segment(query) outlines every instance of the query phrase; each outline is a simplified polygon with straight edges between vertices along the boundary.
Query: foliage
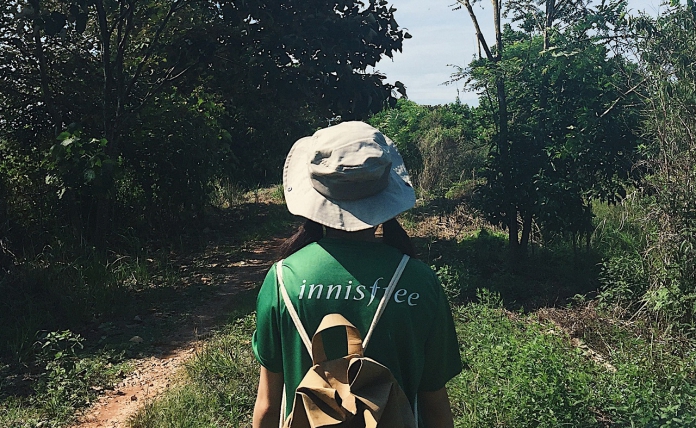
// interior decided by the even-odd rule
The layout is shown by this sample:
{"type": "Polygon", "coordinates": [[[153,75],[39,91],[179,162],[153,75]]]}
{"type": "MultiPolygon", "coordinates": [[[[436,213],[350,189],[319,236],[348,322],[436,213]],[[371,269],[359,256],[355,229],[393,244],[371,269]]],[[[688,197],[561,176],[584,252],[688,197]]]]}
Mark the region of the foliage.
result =
{"type": "Polygon", "coordinates": [[[187,220],[199,220],[213,181],[226,179],[247,187],[277,179],[285,152],[293,141],[332,119],[364,118],[394,101],[392,90],[403,90],[403,86],[387,84],[383,75],[366,71],[383,57],[393,55],[409,35],[399,28],[386,1],[304,1],[300,2],[164,0],[131,1],[77,0],[9,0],[0,5],[0,129],[2,221],[14,254],[26,244],[23,240],[41,230],[71,229],[70,234],[99,245],[115,226],[166,230],[187,220]],[[18,180],[23,193],[8,192],[18,180]]]}
{"type": "Polygon", "coordinates": [[[640,147],[645,160],[640,166],[646,171],[635,194],[615,210],[620,216],[603,213],[603,217],[614,218],[610,221],[602,220],[601,237],[610,247],[603,265],[601,301],[609,307],[619,308],[625,316],[635,319],[645,318],[674,327],[692,328],[696,311],[696,278],[694,267],[695,220],[693,199],[694,155],[696,124],[693,120],[695,73],[688,63],[696,52],[692,35],[695,28],[694,8],[675,6],[656,18],[641,15],[633,22],[636,38],[633,44],[645,82],[641,89],[644,99],[642,123],[643,141],[640,147]]]}
{"type": "MultiPolygon", "coordinates": [[[[265,241],[271,237],[287,233],[294,220],[282,203],[282,188],[277,200],[278,186],[238,195],[236,204],[227,209],[213,211],[207,218],[206,227],[215,229],[215,233],[178,235],[161,247],[138,236],[134,230],[124,232],[107,256],[92,247],[81,247],[82,255],[75,255],[74,243],[52,240],[50,251],[43,251],[38,257],[15,264],[0,279],[0,325],[8,326],[0,330],[0,426],[34,426],[43,421],[57,426],[73,418],[74,413],[128,370],[122,361],[144,350],[128,342],[135,332],[142,337],[161,337],[164,331],[177,327],[180,318],[169,314],[190,314],[192,308],[214,292],[222,274],[217,266],[223,258],[226,265],[242,259],[251,240],[265,241]],[[165,314],[151,323],[145,313],[165,314]],[[205,284],[200,282],[200,274],[214,278],[205,284]],[[209,244],[215,247],[214,252],[204,251],[202,247],[209,244]],[[136,315],[143,317],[143,322],[132,322],[136,315]]],[[[235,305],[241,304],[245,295],[235,295],[235,305]]]]}
{"type": "Polygon", "coordinates": [[[529,324],[512,319],[500,310],[500,303],[495,296],[482,291],[479,295],[481,303],[459,308],[455,316],[462,350],[462,359],[467,369],[450,384],[449,388],[454,412],[461,426],[557,427],[567,424],[573,426],[593,426],[592,401],[596,395],[591,387],[591,377],[597,374],[593,367],[585,362],[568,344],[563,337],[543,333],[543,324],[529,324]]]}
{"type": "Polygon", "coordinates": [[[476,176],[483,163],[486,153],[482,137],[486,132],[478,109],[457,102],[441,106],[420,106],[413,102],[402,98],[397,103],[396,107],[382,111],[371,118],[369,122],[395,141],[416,186],[424,195],[433,194],[441,196],[451,187],[462,181],[476,176]]]}
{"type": "MultiPolygon", "coordinates": [[[[586,324],[580,338],[604,354],[605,364],[594,361],[598,353],[585,345],[574,345],[564,330],[558,326],[535,316],[502,310],[500,297],[481,289],[477,302],[453,308],[455,323],[460,343],[464,371],[447,384],[455,418],[455,426],[468,427],[494,426],[505,427],[555,427],[565,425],[579,427],[628,426],[688,426],[693,423],[696,409],[696,385],[693,380],[695,354],[679,353],[689,345],[670,343],[666,337],[645,335],[613,322],[593,312],[576,322],[586,324]]],[[[183,382],[143,409],[132,420],[132,427],[201,426],[240,426],[249,424],[256,390],[257,366],[249,342],[254,326],[254,316],[249,314],[233,321],[211,340],[189,363],[183,382]]]]}
{"type": "Polygon", "coordinates": [[[598,303],[605,309],[617,309],[621,312],[632,315],[642,306],[641,297],[649,287],[647,272],[642,255],[646,248],[646,235],[651,232],[641,220],[643,213],[643,204],[635,191],[617,205],[603,204],[594,204],[593,209],[596,227],[592,237],[594,249],[602,255],[601,271],[598,278],[601,285],[601,289],[598,294],[598,303]]]}
{"type": "Polygon", "coordinates": [[[539,248],[535,247],[521,266],[512,266],[506,262],[509,257],[509,249],[505,245],[506,237],[500,230],[483,229],[466,231],[458,240],[435,239],[429,248],[434,267],[446,292],[454,302],[459,304],[476,300],[477,289],[485,289],[497,294],[503,299],[506,308],[513,310],[522,309],[532,311],[542,307],[560,305],[570,302],[576,295],[585,295],[596,290],[598,282],[600,256],[594,252],[577,254],[564,242],[539,248]]]}
{"type": "Polygon", "coordinates": [[[12,385],[0,385],[0,396],[3,400],[0,404],[0,425],[12,427],[47,424],[48,420],[60,424],[73,420],[76,410],[94,400],[99,390],[113,385],[116,380],[127,367],[123,362],[123,354],[106,351],[88,354],[82,352],[85,338],[68,330],[45,332],[34,345],[37,358],[35,362],[39,370],[36,384],[32,386],[33,394],[29,399],[12,395],[12,385]]]}
{"type": "MultiPolygon", "coordinates": [[[[526,249],[534,223],[546,237],[553,234],[589,235],[592,229],[591,204],[593,200],[613,202],[625,194],[624,187],[630,175],[637,138],[633,131],[637,123],[637,113],[631,106],[636,100],[626,81],[633,78],[633,67],[619,55],[611,55],[605,42],[607,28],[621,29],[620,13],[623,5],[613,3],[590,9],[579,3],[572,6],[583,10],[563,9],[548,17],[532,2],[508,3],[508,12],[520,23],[518,30],[507,24],[503,32],[504,49],[500,61],[492,62],[486,58],[474,60],[467,69],[461,69],[455,78],[465,78],[481,93],[480,104],[492,124],[499,115],[501,107],[492,94],[499,90],[499,76],[503,77],[505,85],[507,141],[491,141],[492,151],[484,173],[487,182],[480,189],[480,207],[494,224],[506,226],[511,230],[510,243],[513,249],[518,245],[526,249]],[[522,222],[521,237],[514,233],[519,217],[522,222]]],[[[545,6],[553,5],[557,4],[550,0],[545,6]]]]}
{"type": "Polygon", "coordinates": [[[455,316],[465,370],[448,385],[458,426],[558,427],[564,425],[582,427],[623,426],[688,426],[696,421],[696,385],[693,379],[694,353],[675,356],[679,349],[688,349],[688,344],[672,347],[661,338],[650,340],[641,334],[608,322],[600,317],[581,320],[590,321],[580,339],[588,341],[594,348],[572,346],[565,332],[556,325],[540,322],[535,317],[505,312],[497,296],[481,290],[478,302],[456,309],[455,316]],[[603,353],[609,365],[599,363],[588,357],[596,354],[595,349],[603,353]],[[603,342],[607,347],[594,347],[603,342]]]}
{"type": "Polygon", "coordinates": [[[647,82],[646,90],[648,94],[644,115],[646,165],[648,173],[645,179],[645,216],[643,221],[648,227],[647,243],[642,259],[648,281],[648,288],[635,297],[644,302],[647,309],[662,319],[683,321],[692,325],[696,314],[696,266],[693,262],[696,255],[696,205],[694,201],[696,172],[694,168],[696,148],[696,109],[696,72],[692,64],[696,49],[693,35],[696,30],[696,7],[691,4],[686,6],[673,6],[664,15],[653,19],[645,16],[638,19],[635,24],[638,35],[636,45],[647,82]]]}
{"type": "Polygon", "coordinates": [[[118,362],[121,357],[114,355],[103,354],[95,358],[84,358],[79,353],[83,346],[85,340],[79,335],[67,330],[46,333],[36,344],[37,352],[37,363],[44,366],[44,371],[40,374],[37,390],[37,396],[46,412],[47,416],[53,418],[66,418],[71,417],[75,409],[83,406],[96,396],[96,391],[104,386],[110,386],[115,378],[115,374],[121,369],[114,369],[112,362],[118,362]]]}
{"type": "Polygon", "coordinates": [[[57,138],[59,142],[50,147],[46,160],[47,164],[46,170],[50,173],[46,177],[46,183],[56,185],[58,189],[58,196],[60,200],[68,190],[74,191],[80,196],[88,197],[92,195],[85,190],[90,186],[100,187],[102,180],[102,168],[110,163],[115,164],[114,160],[110,159],[104,150],[107,144],[105,139],[92,139],[87,141],[81,137],[80,132],[71,133],[67,131],[60,134],[57,138]]]}
{"type": "Polygon", "coordinates": [[[463,286],[463,284],[467,284],[466,272],[462,272],[456,268],[446,264],[439,267],[435,266],[431,267],[435,272],[446,295],[451,305],[455,304],[459,301],[463,286]]]}

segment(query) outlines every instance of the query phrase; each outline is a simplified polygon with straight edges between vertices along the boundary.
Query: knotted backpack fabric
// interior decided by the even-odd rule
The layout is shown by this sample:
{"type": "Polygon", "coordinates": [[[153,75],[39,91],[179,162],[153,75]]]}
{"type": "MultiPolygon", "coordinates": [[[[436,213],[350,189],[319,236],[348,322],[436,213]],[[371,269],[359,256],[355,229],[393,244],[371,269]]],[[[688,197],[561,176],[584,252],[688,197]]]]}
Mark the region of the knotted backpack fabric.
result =
{"type": "Polygon", "coordinates": [[[341,315],[336,313],[325,315],[310,342],[282,282],[282,260],[277,267],[279,287],[289,313],[308,351],[312,357],[313,364],[296,389],[292,411],[282,424],[284,428],[356,427],[379,428],[417,428],[417,421],[408,399],[389,369],[375,360],[364,356],[364,351],[408,260],[408,256],[404,256],[381,300],[364,341],[357,328],[341,315]],[[328,328],[345,328],[348,354],[341,358],[327,360],[322,335],[328,328]]]}

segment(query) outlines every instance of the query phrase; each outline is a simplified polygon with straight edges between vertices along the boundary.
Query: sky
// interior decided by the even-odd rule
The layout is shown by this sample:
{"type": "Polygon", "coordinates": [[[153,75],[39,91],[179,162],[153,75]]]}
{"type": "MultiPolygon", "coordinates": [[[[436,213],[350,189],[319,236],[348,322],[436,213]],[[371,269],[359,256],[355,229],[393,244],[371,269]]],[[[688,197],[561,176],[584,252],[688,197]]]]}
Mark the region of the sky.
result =
{"type": "MultiPolygon", "coordinates": [[[[466,9],[453,10],[456,5],[456,0],[388,0],[396,8],[395,17],[400,26],[408,31],[413,37],[404,41],[403,52],[395,54],[393,59],[383,58],[374,69],[386,75],[389,83],[400,81],[405,84],[409,99],[419,104],[447,104],[455,101],[458,94],[462,104],[477,105],[477,94],[467,91],[462,81],[447,85],[443,83],[451,80],[451,74],[457,70],[452,65],[464,67],[472,60],[477,52],[475,30],[466,9]]],[[[493,37],[493,28],[489,1],[483,0],[474,6],[482,31],[489,42],[493,37]]],[[[662,0],[628,0],[629,11],[643,11],[655,16],[661,8],[662,0]]]]}

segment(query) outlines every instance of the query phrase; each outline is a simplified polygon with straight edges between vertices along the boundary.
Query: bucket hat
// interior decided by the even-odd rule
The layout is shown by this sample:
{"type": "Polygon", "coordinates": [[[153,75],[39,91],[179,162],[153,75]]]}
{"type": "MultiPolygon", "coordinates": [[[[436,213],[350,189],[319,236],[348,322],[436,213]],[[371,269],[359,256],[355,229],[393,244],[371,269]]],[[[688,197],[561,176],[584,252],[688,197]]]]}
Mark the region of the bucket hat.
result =
{"type": "Polygon", "coordinates": [[[374,127],[362,122],[350,121],[319,130],[311,136],[299,139],[292,147],[286,159],[283,174],[284,195],[290,212],[335,229],[354,231],[366,229],[383,223],[415,205],[415,194],[401,156],[393,142],[374,127]]]}

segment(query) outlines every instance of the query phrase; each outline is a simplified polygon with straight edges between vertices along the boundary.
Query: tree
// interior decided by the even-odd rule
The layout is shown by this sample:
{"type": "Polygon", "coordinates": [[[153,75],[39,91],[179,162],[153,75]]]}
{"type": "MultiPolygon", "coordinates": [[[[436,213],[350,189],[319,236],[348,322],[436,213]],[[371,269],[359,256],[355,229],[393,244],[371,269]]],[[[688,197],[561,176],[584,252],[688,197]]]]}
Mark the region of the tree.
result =
{"type": "Polygon", "coordinates": [[[481,119],[479,109],[470,107],[459,102],[438,106],[422,106],[402,98],[397,103],[396,107],[384,110],[371,118],[370,123],[394,140],[405,162],[407,168],[417,190],[424,197],[443,194],[454,185],[476,176],[483,164],[487,151],[485,136],[487,132],[481,119]]]}
{"type": "MultiPolygon", "coordinates": [[[[501,15],[503,4],[503,0],[492,0],[495,44],[492,50],[481,30],[470,0],[457,0],[458,3],[466,8],[474,25],[479,45],[485,52],[485,59],[492,73],[495,89],[495,109],[493,113],[496,126],[495,149],[491,152],[503,166],[511,164],[510,143],[508,132],[508,111],[504,73],[500,65],[504,48],[504,43],[501,19],[501,15]]],[[[508,241],[514,255],[518,254],[518,234],[517,211],[512,201],[509,197],[502,196],[506,200],[501,212],[502,222],[508,229],[508,241]]],[[[500,181],[505,189],[514,189],[514,178],[509,172],[510,168],[502,167],[500,181]]],[[[463,72],[454,78],[463,77],[463,72]]],[[[493,108],[493,102],[488,105],[493,108]]]]}
{"type": "Polygon", "coordinates": [[[636,111],[629,108],[635,97],[634,90],[626,86],[626,76],[632,79],[636,76],[629,63],[617,55],[611,56],[606,45],[608,25],[617,22],[623,11],[621,3],[609,4],[590,10],[583,3],[573,4],[548,0],[542,12],[533,3],[510,2],[507,10],[519,24],[517,31],[508,24],[502,35],[505,46],[501,59],[493,66],[487,57],[474,61],[456,77],[467,77],[482,94],[480,102],[495,117],[499,117],[499,100],[487,95],[498,91],[500,78],[504,78],[508,118],[508,143],[502,151],[498,141],[489,161],[486,176],[487,182],[481,189],[481,201],[489,219],[508,228],[511,249],[524,252],[529,242],[533,224],[539,225],[544,233],[569,233],[573,236],[588,234],[591,229],[591,200],[596,199],[613,201],[623,193],[623,186],[629,174],[636,138],[632,131],[637,119],[636,111]],[[516,231],[521,219],[521,234],[516,231]]]}
{"type": "Polygon", "coordinates": [[[221,176],[252,183],[264,180],[268,171],[281,168],[278,162],[294,139],[331,118],[364,118],[391,102],[393,86],[385,83],[382,75],[365,71],[384,56],[391,56],[408,34],[399,28],[386,1],[324,1],[141,0],[11,0],[0,5],[0,92],[4,107],[0,113],[0,139],[6,151],[32,172],[31,186],[41,189],[46,175],[50,187],[61,193],[63,200],[51,202],[82,220],[95,239],[105,231],[118,210],[137,202],[142,208],[138,215],[197,213],[212,177],[221,176]],[[74,142],[79,142],[78,157],[71,154],[74,142]],[[126,190],[128,201],[120,200],[126,190]]]}

